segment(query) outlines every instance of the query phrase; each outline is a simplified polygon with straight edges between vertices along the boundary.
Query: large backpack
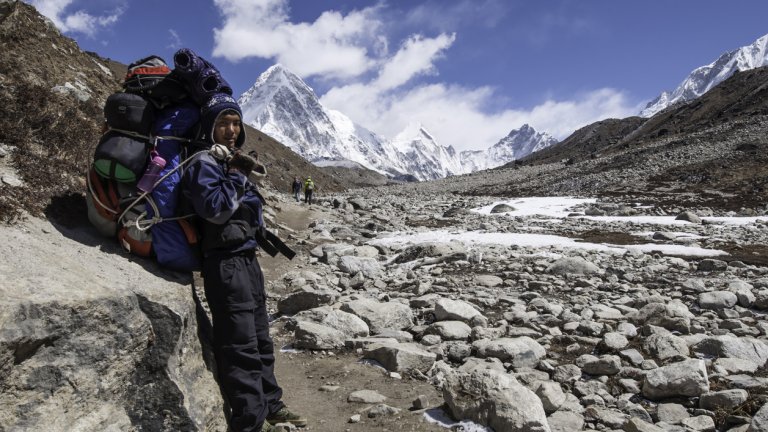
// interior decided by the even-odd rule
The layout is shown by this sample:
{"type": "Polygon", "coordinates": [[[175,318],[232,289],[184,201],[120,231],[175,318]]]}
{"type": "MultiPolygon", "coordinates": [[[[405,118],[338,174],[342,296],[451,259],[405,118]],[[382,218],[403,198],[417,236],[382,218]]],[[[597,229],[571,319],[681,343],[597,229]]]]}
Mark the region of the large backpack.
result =
{"type": "MultiPolygon", "coordinates": [[[[231,95],[232,90],[213,65],[189,50],[181,49],[174,56],[176,67],[172,72],[160,57],[150,56],[129,65],[122,91],[108,97],[104,110],[108,129],[99,141],[87,179],[88,189],[86,195],[89,221],[104,235],[116,238],[126,251],[142,256],[155,258],[159,264],[177,270],[185,271],[199,269],[201,262],[200,243],[193,214],[179,214],[180,184],[184,165],[192,160],[194,151],[200,151],[200,144],[194,140],[199,134],[200,105],[217,92],[231,95]],[[137,183],[147,169],[151,153],[164,159],[165,164],[149,193],[137,190],[137,183]]],[[[265,230],[260,230],[255,237],[263,250],[273,256],[280,252],[290,259],[296,254],[276,236],[265,230]]]]}
{"type": "Polygon", "coordinates": [[[199,119],[199,107],[184,100],[188,99],[185,88],[160,57],[150,56],[129,65],[124,84],[124,91],[113,94],[107,100],[104,110],[108,130],[100,139],[95,151],[93,163],[87,177],[86,201],[88,208],[88,218],[101,234],[116,238],[126,251],[142,256],[156,258],[161,265],[178,270],[193,270],[200,267],[198,237],[193,223],[189,221],[192,215],[177,215],[178,199],[178,187],[181,177],[181,169],[187,154],[187,144],[199,119]],[[158,154],[167,162],[150,192],[143,193],[137,189],[137,183],[147,168],[150,152],[158,154]]]}

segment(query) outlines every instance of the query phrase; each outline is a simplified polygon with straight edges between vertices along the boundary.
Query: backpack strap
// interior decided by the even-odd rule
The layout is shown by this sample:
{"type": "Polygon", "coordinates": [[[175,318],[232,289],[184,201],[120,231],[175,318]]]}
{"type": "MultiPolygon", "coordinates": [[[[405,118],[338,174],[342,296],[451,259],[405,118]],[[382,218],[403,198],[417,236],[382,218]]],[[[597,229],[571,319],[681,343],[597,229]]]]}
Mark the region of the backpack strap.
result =
{"type": "MultiPolygon", "coordinates": [[[[151,198],[151,188],[149,192],[144,192],[140,195],[124,209],[117,220],[121,222],[131,208],[138,204],[142,199],[146,199],[149,205],[153,206],[155,216],[150,219],[145,219],[146,213],[136,220],[136,227],[142,231],[151,228],[151,226],[162,221],[187,219],[194,216],[194,214],[190,214],[171,218],[164,218],[157,216],[159,212],[154,202],[151,198]]],[[[182,161],[175,167],[157,180],[154,185],[156,185],[160,183],[175,172],[194,159],[199,156],[202,152],[196,152],[182,161]]]]}
{"type": "Polygon", "coordinates": [[[107,131],[112,131],[116,132],[136,138],[142,139],[147,141],[156,146],[157,140],[172,140],[189,143],[195,141],[191,139],[173,136],[162,136],[144,135],[138,132],[110,127],[107,131]]]}
{"type": "Polygon", "coordinates": [[[265,229],[261,230],[256,230],[255,238],[259,246],[272,257],[276,256],[277,253],[281,253],[290,260],[294,258],[297,252],[295,252],[273,233],[265,229]]]}

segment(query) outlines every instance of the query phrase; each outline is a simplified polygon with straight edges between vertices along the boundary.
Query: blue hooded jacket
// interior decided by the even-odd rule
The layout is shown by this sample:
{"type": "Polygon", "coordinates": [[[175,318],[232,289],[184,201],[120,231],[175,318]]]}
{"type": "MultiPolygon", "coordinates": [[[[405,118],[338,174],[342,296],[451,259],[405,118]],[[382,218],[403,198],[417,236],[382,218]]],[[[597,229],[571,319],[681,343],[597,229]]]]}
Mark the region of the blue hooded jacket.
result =
{"type": "MultiPolygon", "coordinates": [[[[246,176],[238,171],[229,171],[227,162],[214,158],[208,151],[203,151],[187,166],[182,179],[182,191],[195,213],[203,219],[203,251],[205,255],[217,253],[236,253],[257,248],[257,243],[253,235],[253,231],[263,227],[263,200],[257,189],[246,176]]],[[[217,95],[201,108],[201,127],[202,139],[213,145],[213,128],[216,120],[224,111],[233,110],[242,117],[241,109],[229,95],[217,95]]],[[[245,142],[245,131],[243,127],[235,143],[238,149],[245,142]]]]}

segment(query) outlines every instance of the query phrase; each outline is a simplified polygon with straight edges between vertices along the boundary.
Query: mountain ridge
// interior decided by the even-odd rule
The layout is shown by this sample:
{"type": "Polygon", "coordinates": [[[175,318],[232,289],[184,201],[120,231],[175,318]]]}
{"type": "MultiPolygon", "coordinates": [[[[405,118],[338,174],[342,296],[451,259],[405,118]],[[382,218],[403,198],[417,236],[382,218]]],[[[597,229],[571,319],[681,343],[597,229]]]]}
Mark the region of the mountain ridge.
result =
{"type": "Polygon", "coordinates": [[[672,92],[663,91],[660,95],[650,102],[646,106],[639,114],[642,117],[650,117],[673,105],[690,101],[701,96],[735,73],[768,65],[768,33],[749,45],[741,47],[723,54],[711,63],[694,69],[672,92]]]}
{"type": "Polygon", "coordinates": [[[412,122],[392,139],[385,138],[354,122],[342,112],[324,107],[315,93],[302,79],[279,64],[270,67],[257,78],[253,86],[237,98],[243,109],[245,122],[279,140],[310,161],[345,159],[394,178],[412,175],[419,180],[431,180],[497,166],[552,144],[557,140],[544,133],[538,133],[528,124],[514,130],[486,150],[458,152],[452,147],[439,144],[428,130],[417,122],[412,122]]]}

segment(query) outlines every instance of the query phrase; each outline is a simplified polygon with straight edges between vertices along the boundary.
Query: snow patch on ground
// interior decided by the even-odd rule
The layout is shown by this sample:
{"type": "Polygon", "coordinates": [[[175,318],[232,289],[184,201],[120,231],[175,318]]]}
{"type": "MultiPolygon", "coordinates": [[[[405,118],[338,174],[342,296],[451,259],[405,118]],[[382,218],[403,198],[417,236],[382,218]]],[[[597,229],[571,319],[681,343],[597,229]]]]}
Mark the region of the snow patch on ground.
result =
{"type": "Polygon", "coordinates": [[[457,422],[450,418],[446,412],[439,408],[433,408],[425,411],[423,415],[426,421],[430,423],[436,424],[442,427],[453,430],[457,430],[465,432],[493,432],[493,430],[473,422],[465,420],[457,422]]]}
{"type": "MultiPolygon", "coordinates": [[[[487,245],[517,246],[532,248],[577,249],[615,253],[625,253],[630,250],[645,253],[661,253],[667,255],[675,255],[709,257],[728,255],[725,251],[685,245],[652,243],[631,245],[619,245],[600,243],[579,242],[575,239],[556,235],[529,233],[501,233],[481,231],[434,230],[425,232],[404,232],[382,233],[379,238],[371,240],[368,244],[385,246],[427,243],[441,243],[456,241],[470,246],[487,245]]],[[[476,213],[490,216],[493,208],[499,204],[506,204],[516,209],[510,212],[494,214],[494,216],[511,217],[528,217],[531,222],[549,222],[562,221],[579,208],[597,201],[593,198],[557,197],[526,197],[495,202],[491,204],[471,210],[476,213]]],[[[647,224],[680,226],[681,230],[688,226],[698,226],[686,221],[675,220],[675,216],[580,216],[571,216],[604,223],[617,222],[625,222],[629,224],[647,224]]],[[[768,221],[768,217],[703,217],[702,219],[724,229],[762,221],[768,221]]],[[[697,234],[680,231],[670,232],[678,240],[696,240],[706,238],[697,234]]],[[[632,235],[651,238],[654,232],[632,233],[632,235]]],[[[527,227],[522,230],[537,231],[536,227],[527,227]]]]}
{"type": "MultiPolygon", "coordinates": [[[[515,211],[494,214],[498,216],[507,216],[511,217],[540,215],[555,218],[566,218],[570,213],[574,212],[576,207],[595,203],[597,199],[591,198],[559,197],[527,197],[500,201],[471,210],[476,213],[490,215],[493,208],[499,204],[505,204],[513,207],[515,211]]],[[[575,217],[602,222],[625,222],[637,224],[674,225],[691,225],[689,221],[675,220],[675,216],[590,216],[580,215],[575,217]]],[[[703,221],[715,224],[732,225],[744,225],[761,221],[768,221],[768,217],[701,217],[703,221]]]]}
{"type": "Polygon", "coordinates": [[[489,245],[516,246],[534,248],[548,248],[581,249],[620,254],[632,250],[647,253],[656,252],[668,255],[700,256],[704,257],[726,255],[725,251],[678,245],[656,244],[624,245],[617,245],[583,242],[579,242],[574,239],[557,235],[522,233],[504,233],[471,231],[463,232],[452,232],[445,230],[437,230],[428,232],[412,233],[390,233],[385,237],[376,238],[368,244],[386,246],[412,244],[431,243],[444,243],[456,241],[469,245],[489,245]]]}

